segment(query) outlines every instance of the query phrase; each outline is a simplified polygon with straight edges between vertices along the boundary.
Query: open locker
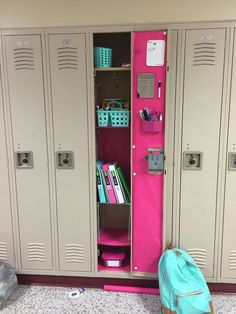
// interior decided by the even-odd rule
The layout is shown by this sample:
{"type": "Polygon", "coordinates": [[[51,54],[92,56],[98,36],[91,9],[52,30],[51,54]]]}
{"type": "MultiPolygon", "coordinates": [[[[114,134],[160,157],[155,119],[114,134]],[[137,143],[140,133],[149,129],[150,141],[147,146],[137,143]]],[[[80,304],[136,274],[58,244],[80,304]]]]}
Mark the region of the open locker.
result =
{"type": "MultiPolygon", "coordinates": [[[[166,69],[166,54],[167,32],[164,30],[153,32],[119,33],[112,33],[94,34],[95,87],[96,123],[96,139],[97,181],[97,206],[98,270],[104,274],[108,271],[124,271],[135,275],[144,274],[156,275],[159,258],[162,252],[162,234],[164,155],[164,136],[166,69]],[[116,162],[120,167],[132,194],[128,193],[119,177],[120,173],[116,173],[124,199],[119,199],[111,171],[109,166],[116,162]],[[98,48],[111,48],[113,56],[108,64],[98,66],[98,48]],[[139,111],[148,106],[153,114],[153,121],[141,121],[139,111]],[[113,197],[109,191],[109,185],[114,192],[113,197]],[[106,182],[106,171],[108,178],[108,186],[106,182]],[[106,258],[112,259],[107,262],[106,258]]],[[[100,51],[109,56],[109,50],[100,51]]]]}

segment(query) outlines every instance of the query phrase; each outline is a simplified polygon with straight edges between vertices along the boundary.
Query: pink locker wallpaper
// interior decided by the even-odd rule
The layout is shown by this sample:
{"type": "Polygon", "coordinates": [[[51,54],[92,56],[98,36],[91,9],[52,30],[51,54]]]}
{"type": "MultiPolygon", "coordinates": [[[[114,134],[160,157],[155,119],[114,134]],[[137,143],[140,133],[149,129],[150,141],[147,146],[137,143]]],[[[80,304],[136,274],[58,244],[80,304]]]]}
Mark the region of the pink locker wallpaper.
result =
{"type": "Polygon", "coordinates": [[[157,273],[159,258],[162,252],[162,232],[163,210],[163,174],[148,174],[148,161],[144,159],[148,154],[148,148],[164,148],[164,132],[165,110],[166,63],[166,44],[167,36],[165,31],[156,31],[154,32],[137,32],[133,34],[133,71],[132,76],[133,84],[132,107],[132,187],[133,191],[132,195],[133,209],[132,258],[132,271],[151,273],[157,273]],[[147,66],[151,63],[146,59],[147,43],[150,40],[159,40],[164,41],[165,48],[164,57],[164,64],[157,66],[147,66]],[[141,98],[137,91],[137,81],[138,73],[148,74],[152,73],[154,77],[154,93],[152,98],[141,98]],[[147,108],[151,111],[159,112],[157,113],[162,116],[162,121],[159,123],[157,128],[153,128],[153,132],[148,132],[146,127],[140,116],[140,112],[143,108],[147,108]],[[161,122],[163,124],[161,129],[161,122]]]}

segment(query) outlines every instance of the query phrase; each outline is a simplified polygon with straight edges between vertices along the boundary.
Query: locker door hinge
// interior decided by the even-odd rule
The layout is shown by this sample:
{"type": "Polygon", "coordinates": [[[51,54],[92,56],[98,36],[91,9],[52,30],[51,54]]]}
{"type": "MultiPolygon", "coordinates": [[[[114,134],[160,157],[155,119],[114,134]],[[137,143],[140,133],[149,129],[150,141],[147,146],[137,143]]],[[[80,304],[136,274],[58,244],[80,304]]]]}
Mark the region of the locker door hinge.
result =
{"type": "Polygon", "coordinates": [[[170,70],[170,66],[168,64],[166,70],[168,73],[170,70]]]}

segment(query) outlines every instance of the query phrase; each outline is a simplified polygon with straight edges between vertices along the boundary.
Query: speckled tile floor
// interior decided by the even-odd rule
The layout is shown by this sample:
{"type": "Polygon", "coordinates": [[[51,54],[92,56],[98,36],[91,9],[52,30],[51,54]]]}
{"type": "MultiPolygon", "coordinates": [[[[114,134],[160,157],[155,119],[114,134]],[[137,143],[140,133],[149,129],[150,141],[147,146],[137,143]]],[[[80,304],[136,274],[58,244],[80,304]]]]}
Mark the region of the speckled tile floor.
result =
{"type": "MultiPolygon", "coordinates": [[[[69,288],[34,286],[19,286],[18,290],[15,293],[8,301],[0,312],[4,314],[11,314],[20,313],[29,314],[37,313],[41,314],[48,313],[65,314],[69,313],[88,314],[98,313],[113,314],[130,314],[147,313],[160,314],[160,304],[159,297],[150,295],[132,294],[125,293],[107,292],[95,289],[86,289],[84,293],[80,294],[78,298],[72,299],[70,298],[69,293],[77,289],[69,288]]],[[[216,314],[236,314],[236,295],[213,295],[213,302],[216,314]]]]}

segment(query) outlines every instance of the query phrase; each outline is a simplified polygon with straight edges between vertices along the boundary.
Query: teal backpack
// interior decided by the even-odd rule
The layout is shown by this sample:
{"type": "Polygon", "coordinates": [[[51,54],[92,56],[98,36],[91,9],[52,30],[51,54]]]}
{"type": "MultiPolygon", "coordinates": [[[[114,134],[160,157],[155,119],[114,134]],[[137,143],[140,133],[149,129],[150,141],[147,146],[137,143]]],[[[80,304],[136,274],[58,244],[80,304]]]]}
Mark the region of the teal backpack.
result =
{"type": "Polygon", "coordinates": [[[179,249],[174,248],[165,251],[160,258],[158,271],[159,283],[161,302],[164,307],[179,314],[196,314],[211,313],[209,302],[211,302],[211,296],[209,290],[202,273],[190,255],[184,251],[179,249]]]}

